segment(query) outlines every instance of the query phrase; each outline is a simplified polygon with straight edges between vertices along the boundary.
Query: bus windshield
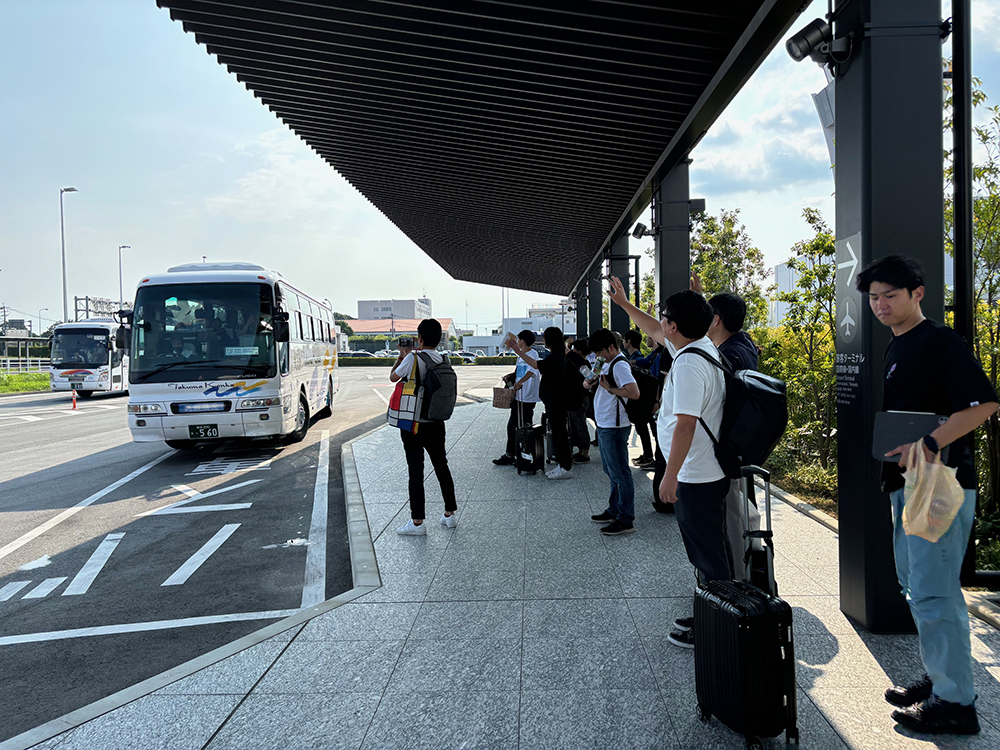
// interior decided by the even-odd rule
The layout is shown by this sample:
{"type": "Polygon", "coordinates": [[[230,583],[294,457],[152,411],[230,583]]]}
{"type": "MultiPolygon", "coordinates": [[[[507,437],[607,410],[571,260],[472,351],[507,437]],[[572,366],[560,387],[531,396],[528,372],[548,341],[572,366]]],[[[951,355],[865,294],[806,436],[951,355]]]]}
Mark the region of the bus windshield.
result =
{"type": "Polygon", "coordinates": [[[55,368],[82,367],[94,368],[108,365],[110,358],[110,334],[108,329],[100,328],[86,329],[82,327],[62,330],[56,329],[53,335],[51,347],[51,366],[55,368]]]}
{"type": "Polygon", "coordinates": [[[193,283],[143,287],[138,290],[135,306],[129,382],[175,382],[254,377],[275,377],[275,363],[272,324],[272,294],[269,285],[242,283],[193,283]]]}

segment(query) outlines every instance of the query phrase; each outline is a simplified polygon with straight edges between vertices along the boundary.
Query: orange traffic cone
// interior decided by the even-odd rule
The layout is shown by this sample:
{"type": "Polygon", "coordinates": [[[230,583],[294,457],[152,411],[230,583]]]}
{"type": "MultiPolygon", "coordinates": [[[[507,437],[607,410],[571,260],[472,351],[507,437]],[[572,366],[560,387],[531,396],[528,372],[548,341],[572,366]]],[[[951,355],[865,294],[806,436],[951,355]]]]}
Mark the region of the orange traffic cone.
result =
{"type": "Polygon", "coordinates": [[[75,388],[72,392],[72,409],[75,410],[77,409],[77,396],[75,388]]]}

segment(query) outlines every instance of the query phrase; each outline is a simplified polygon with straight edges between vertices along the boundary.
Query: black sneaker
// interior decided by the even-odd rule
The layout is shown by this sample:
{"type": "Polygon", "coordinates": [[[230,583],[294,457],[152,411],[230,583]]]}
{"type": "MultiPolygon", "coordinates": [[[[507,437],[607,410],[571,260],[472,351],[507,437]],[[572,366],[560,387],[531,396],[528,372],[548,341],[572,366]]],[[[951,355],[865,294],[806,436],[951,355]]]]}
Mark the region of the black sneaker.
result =
{"type": "Polygon", "coordinates": [[[920,680],[908,686],[895,686],[885,691],[885,700],[891,704],[900,707],[907,707],[926,700],[932,695],[932,684],[928,675],[924,674],[920,680]]]}
{"type": "Polygon", "coordinates": [[[693,630],[671,632],[668,636],[668,641],[679,647],[689,649],[694,649],[694,631],[693,630]]]}
{"type": "Polygon", "coordinates": [[[591,441],[591,445],[594,446],[598,446],[598,441],[595,437],[595,439],[591,441]]]}
{"type": "Polygon", "coordinates": [[[583,463],[590,462],[590,457],[583,455],[579,453],[575,453],[572,458],[573,463],[583,463]]]}
{"type": "Polygon", "coordinates": [[[651,460],[647,462],[636,465],[636,468],[646,472],[654,471],[656,467],[656,463],[655,460],[651,460]]]}
{"type": "Polygon", "coordinates": [[[591,516],[591,520],[598,523],[609,523],[614,521],[615,519],[613,515],[607,511],[605,511],[599,514],[591,516]]]}
{"type": "Polygon", "coordinates": [[[500,466],[513,465],[515,461],[514,457],[504,454],[500,458],[492,460],[493,464],[500,466]]]}
{"type": "Polygon", "coordinates": [[[675,628],[679,631],[685,632],[692,631],[694,627],[694,617],[675,618],[674,624],[675,628]]]}
{"type": "Polygon", "coordinates": [[[651,502],[656,512],[666,514],[671,514],[675,513],[674,505],[671,503],[664,503],[655,499],[651,502]]]}
{"type": "Polygon", "coordinates": [[[967,706],[943,700],[934,695],[928,699],[906,708],[898,709],[892,712],[892,718],[901,725],[912,731],[923,733],[978,734],[980,730],[976,709],[974,705],[967,706]]]}
{"type": "Polygon", "coordinates": [[[601,528],[600,530],[603,535],[620,535],[633,533],[636,530],[632,524],[625,524],[615,519],[612,523],[607,526],[601,528]]]}
{"type": "Polygon", "coordinates": [[[644,464],[652,462],[655,458],[652,456],[644,454],[632,459],[632,463],[638,466],[644,464]]]}

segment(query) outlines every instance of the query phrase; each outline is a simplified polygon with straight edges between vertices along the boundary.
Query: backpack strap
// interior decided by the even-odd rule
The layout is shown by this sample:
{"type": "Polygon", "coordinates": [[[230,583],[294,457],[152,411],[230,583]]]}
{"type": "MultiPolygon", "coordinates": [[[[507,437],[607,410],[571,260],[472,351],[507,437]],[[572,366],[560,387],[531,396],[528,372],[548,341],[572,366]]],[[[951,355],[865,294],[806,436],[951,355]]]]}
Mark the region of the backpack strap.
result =
{"type": "MultiPolygon", "coordinates": [[[[680,356],[689,352],[696,354],[708,361],[723,371],[724,375],[734,376],[734,371],[732,366],[721,352],[719,352],[720,360],[717,360],[702,349],[686,347],[675,356],[675,361],[680,356]]],[[[699,416],[699,421],[713,443],[713,447],[719,445],[719,441],[709,428],[703,418],[699,416]]],[[[673,371],[671,368],[670,376],[672,377],[673,371]]]]}
{"type": "MultiPolygon", "coordinates": [[[[613,374],[614,365],[620,361],[624,361],[628,364],[628,360],[624,355],[620,354],[609,363],[608,372],[606,375],[611,383],[612,387],[617,387],[613,374]]],[[[620,412],[622,408],[625,408],[625,402],[620,396],[614,395],[618,402],[616,405],[616,427],[621,427],[620,420],[620,412]]]]}

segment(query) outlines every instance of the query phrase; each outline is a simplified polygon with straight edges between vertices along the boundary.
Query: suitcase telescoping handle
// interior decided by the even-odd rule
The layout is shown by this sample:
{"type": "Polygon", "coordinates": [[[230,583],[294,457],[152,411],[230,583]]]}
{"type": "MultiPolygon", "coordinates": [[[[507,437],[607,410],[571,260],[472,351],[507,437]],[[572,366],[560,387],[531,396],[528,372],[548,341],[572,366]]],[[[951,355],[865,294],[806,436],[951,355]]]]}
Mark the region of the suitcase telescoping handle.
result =
{"type": "Polygon", "coordinates": [[[751,465],[741,467],[741,473],[746,480],[748,485],[744,494],[745,510],[745,516],[749,523],[749,504],[755,476],[759,476],[763,479],[765,500],[765,513],[766,523],[765,530],[771,533],[772,527],[770,489],[770,472],[762,467],[751,465]]]}

